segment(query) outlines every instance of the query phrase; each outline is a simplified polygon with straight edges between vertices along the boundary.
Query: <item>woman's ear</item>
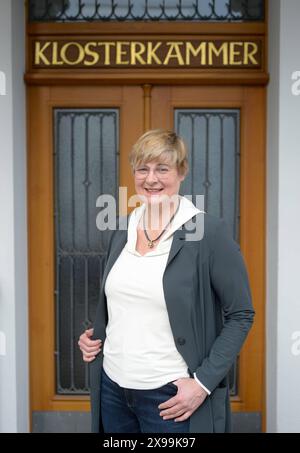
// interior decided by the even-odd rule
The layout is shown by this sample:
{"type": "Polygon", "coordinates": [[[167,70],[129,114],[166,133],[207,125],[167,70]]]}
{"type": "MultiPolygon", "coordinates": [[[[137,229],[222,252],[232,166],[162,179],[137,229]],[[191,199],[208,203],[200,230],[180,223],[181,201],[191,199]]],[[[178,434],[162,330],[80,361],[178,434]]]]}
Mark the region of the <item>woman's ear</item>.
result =
{"type": "Polygon", "coordinates": [[[184,172],[179,174],[180,180],[182,183],[186,177],[188,173],[188,169],[184,172]]]}

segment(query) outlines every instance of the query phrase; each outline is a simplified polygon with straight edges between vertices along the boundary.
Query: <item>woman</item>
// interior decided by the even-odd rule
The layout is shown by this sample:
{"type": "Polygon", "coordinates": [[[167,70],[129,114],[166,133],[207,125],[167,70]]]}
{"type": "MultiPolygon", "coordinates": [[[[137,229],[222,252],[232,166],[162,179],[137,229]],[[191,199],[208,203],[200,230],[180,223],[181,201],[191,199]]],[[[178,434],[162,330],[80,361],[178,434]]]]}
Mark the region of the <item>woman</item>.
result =
{"type": "Polygon", "coordinates": [[[127,230],[118,229],[111,234],[94,327],[80,336],[79,345],[85,361],[90,363],[92,418],[92,431],[111,433],[155,432],[167,433],[230,432],[230,411],[227,375],[238,354],[252,324],[254,315],[246,270],[238,245],[230,237],[224,222],[200,211],[186,198],[179,196],[179,188],[188,171],[187,152],[183,140],[173,132],[158,129],[146,132],[133,147],[130,156],[130,163],[133,170],[136,192],[144,203],[133,211],[129,218],[127,230]],[[196,222],[203,225],[203,237],[191,239],[191,226],[196,222]]]}

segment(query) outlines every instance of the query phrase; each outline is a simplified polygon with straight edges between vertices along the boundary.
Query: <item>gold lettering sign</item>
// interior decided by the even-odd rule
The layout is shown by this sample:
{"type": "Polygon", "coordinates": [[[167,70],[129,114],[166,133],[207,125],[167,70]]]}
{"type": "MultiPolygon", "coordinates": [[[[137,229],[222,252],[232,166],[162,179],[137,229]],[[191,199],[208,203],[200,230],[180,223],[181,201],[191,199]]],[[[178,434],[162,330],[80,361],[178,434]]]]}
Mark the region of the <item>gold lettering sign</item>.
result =
{"type": "Polygon", "coordinates": [[[227,68],[234,69],[247,68],[260,69],[262,65],[262,42],[258,39],[253,41],[219,40],[208,40],[172,41],[168,40],[134,41],[90,41],[84,40],[68,41],[64,40],[56,41],[37,40],[33,41],[33,68],[53,68],[57,69],[68,68],[125,68],[131,67],[136,68],[140,67],[161,68],[165,67],[176,68],[190,67],[195,68],[227,68]]]}

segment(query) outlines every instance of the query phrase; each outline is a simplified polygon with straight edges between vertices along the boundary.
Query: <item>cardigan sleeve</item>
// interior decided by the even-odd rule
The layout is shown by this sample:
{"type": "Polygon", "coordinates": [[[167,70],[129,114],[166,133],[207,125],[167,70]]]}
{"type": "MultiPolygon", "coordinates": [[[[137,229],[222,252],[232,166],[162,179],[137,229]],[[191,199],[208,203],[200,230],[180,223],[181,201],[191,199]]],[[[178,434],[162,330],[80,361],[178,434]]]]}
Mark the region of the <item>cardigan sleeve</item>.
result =
{"type": "Polygon", "coordinates": [[[221,331],[213,343],[208,355],[196,370],[196,375],[203,385],[212,391],[217,387],[222,380],[228,373],[236,358],[245,340],[253,322],[255,312],[252,305],[251,296],[247,273],[243,258],[241,254],[239,246],[232,238],[224,221],[219,221],[213,242],[213,248],[209,258],[210,284],[222,309],[223,315],[223,325],[221,331]]]}

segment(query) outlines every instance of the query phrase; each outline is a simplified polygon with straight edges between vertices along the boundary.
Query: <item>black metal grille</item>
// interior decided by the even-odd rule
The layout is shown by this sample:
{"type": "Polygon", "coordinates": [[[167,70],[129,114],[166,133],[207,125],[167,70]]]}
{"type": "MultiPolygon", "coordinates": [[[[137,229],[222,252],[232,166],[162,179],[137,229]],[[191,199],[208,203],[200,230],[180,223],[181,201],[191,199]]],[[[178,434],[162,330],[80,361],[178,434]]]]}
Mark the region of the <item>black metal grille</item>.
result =
{"type": "MultiPolygon", "coordinates": [[[[231,228],[233,238],[239,242],[239,225],[240,221],[239,200],[240,172],[240,110],[224,109],[220,110],[212,109],[175,109],[175,129],[184,139],[188,147],[189,153],[189,163],[190,171],[181,186],[180,194],[185,195],[193,195],[193,201],[196,202],[195,195],[204,194],[204,210],[210,214],[224,219],[231,228]]],[[[237,395],[238,389],[238,359],[229,374],[231,395],[237,395]]]]}
{"type": "Polygon", "coordinates": [[[95,0],[29,0],[29,19],[31,22],[40,21],[70,22],[87,21],[202,21],[219,22],[264,21],[265,17],[265,0],[139,0],[135,1],[125,0],[116,1],[112,0],[101,1],[95,0]]]}
{"type": "Polygon", "coordinates": [[[77,344],[80,333],[91,324],[90,320],[94,319],[100,291],[100,279],[103,269],[106,249],[105,238],[96,227],[96,200],[100,194],[112,194],[118,201],[118,135],[119,113],[117,109],[85,110],[56,109],[54,113],[55,127],[55,178],[56,282],[55,294],[56,300],[56,384],[57,394],[87,394],[89,390],[88,368],[84,363],[77,344]]]}

